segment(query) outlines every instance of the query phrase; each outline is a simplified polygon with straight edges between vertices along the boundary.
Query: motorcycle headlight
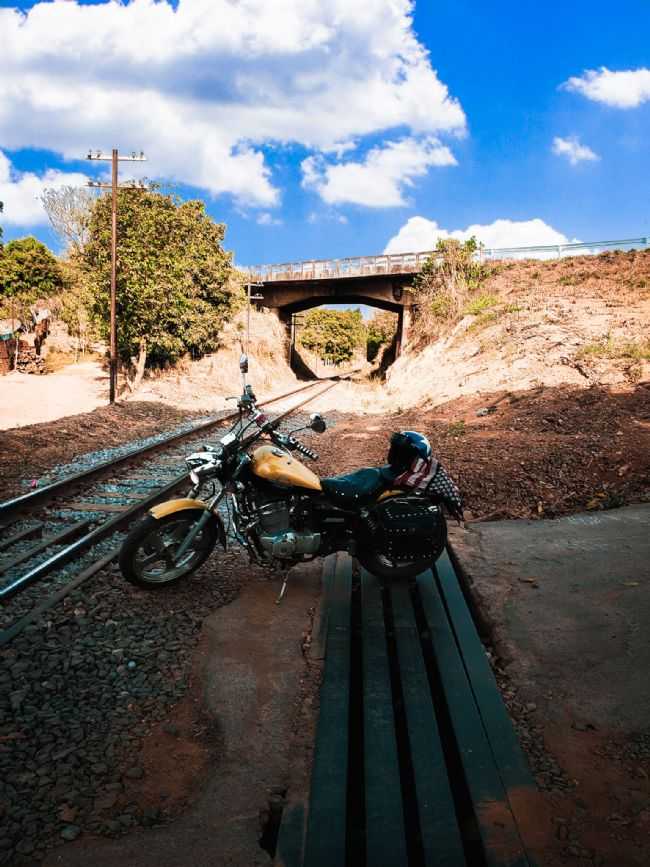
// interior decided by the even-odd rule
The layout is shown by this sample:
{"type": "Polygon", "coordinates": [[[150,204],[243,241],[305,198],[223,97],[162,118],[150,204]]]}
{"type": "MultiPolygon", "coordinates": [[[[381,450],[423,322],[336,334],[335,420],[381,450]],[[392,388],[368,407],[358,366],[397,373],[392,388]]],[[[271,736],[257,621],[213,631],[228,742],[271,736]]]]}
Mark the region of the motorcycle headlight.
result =
{"type": "Polygon", "coordinates": [[[191,470],[190,473],[190,478],[192,482],[194,485],[198,485],[200,480],[199,481],[199,476],[196,470],[191,470]]]}

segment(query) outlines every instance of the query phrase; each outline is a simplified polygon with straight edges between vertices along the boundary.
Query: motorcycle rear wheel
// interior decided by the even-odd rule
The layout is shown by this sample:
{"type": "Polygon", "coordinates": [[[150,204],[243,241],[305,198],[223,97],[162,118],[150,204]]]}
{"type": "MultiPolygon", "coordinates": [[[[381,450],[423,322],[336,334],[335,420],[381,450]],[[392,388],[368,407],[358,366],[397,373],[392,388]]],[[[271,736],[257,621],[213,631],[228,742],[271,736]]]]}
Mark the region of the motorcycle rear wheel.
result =
{"type": "Polygon", "coordinates": [[[211,554],[218,540],[218,529],[214,520],[210,520],[200,530],[179,562],[174,563],[174,555],[192,528],[204,514],[201,509],[185,509],[158,519],[149,514],[131,530],[122,546],[119,557],[119,564],[123,577],[132,584],[144,589],[158,589],[176,584],[200,567],[211,554]]]}

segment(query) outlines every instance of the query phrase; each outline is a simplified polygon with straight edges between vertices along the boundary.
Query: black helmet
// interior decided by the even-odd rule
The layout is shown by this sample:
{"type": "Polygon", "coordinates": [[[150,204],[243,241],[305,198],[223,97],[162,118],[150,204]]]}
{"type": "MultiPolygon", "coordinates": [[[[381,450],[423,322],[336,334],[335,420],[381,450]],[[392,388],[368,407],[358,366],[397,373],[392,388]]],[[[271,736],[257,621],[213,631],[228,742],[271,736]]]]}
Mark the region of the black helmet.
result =
{"type": "Polygon", "coordinates": [[[429,460],[432,454],[431,446],[426,436],[418,432],[412,431],[403,431],[392,433],[388,455],[388,461],[392,470],[398,473],[403,472],[411,468],[414,461],[418,458],[429,460]]]}

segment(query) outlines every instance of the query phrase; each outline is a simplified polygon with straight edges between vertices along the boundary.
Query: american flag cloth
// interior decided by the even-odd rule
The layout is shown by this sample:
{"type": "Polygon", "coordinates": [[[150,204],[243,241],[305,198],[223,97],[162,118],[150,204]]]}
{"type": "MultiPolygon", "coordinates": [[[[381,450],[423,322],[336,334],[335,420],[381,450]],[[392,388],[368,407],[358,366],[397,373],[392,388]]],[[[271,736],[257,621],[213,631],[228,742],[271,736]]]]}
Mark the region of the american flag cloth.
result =
{"type": "Polygon", "coordinates": [[[439,498],[445,505],[451,514],[455,516],[462,515],[462,499],[459,489],[436,459],[432,457],[431,459],[416,458],[409,469],[395,478],[395,482],[398,486],[424,492],[432,497],[439,498]]]}

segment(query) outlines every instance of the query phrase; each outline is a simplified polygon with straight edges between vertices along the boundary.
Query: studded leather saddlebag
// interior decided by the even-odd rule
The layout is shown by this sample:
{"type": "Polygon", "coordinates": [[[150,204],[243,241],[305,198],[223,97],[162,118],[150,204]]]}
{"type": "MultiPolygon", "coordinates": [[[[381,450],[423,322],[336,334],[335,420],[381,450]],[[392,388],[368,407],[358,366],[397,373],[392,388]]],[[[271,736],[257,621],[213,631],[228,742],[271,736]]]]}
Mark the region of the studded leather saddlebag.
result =
{"type": "Polygon", "coordinates": [[[368,542],[373,545],[376,552],[383,555],[395,563],[425,558],[435,560],[443,551],[447,537],[446,524],[440,505],[434,504],[426,497],[406,496],[394,497],[380,503],[368,513],[366,527],[369,537],[368,542]]]}

